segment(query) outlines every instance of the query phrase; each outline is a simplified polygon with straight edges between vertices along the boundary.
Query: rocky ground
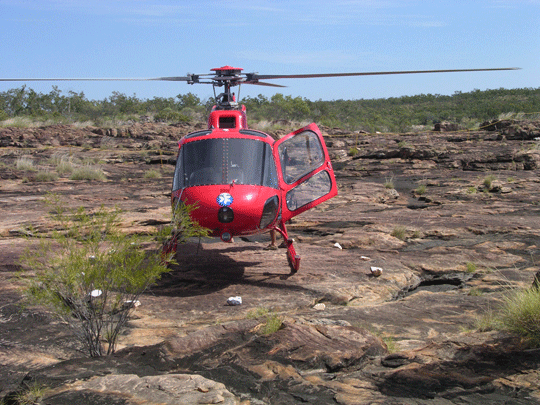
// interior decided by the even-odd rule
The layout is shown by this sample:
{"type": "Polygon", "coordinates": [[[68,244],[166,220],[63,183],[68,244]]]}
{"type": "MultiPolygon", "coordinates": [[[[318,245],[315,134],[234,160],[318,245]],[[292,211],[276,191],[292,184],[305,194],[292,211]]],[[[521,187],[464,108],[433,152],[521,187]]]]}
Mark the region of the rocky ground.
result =
{"type": "Polygon", "coordinates": [[[44,385],[44,404],[169,404],[186,403],[261,404],[527,404],[540,402],[540,351],[528,347],[515,337],[498,331],[478,332],[476,320],[497,308],[508,289],[530,286],[540,265],[540,124],[533,122],[503,122],[477,132],[433,132],[413,134],[350,134],[323,128],[332,155],[339,187],[339,196],[295,219],[291,227],[302,262],[300,272],[290,275],[284,250],[265,251],[268,235],[235,240],[234,245],[209,240],[193,241],[180,248],[177,267],[144,295],[120,341],[120,349],[113,357],[86,359],[68,327],[43,310],[21,306],[21,294],[15,274],[19,271],[18,256],[34,242],[23,237],[28,224],[42,231],[48,227],[43,199],[47,192],[58,193],[71,206],[117,205],[124,209],[123,226],[127,232],[144,232],[169,221],[169,194],[177,139],[194,128],[184,125],[142,124],[110,129],[66,127],[0,128],[0,399],[27,386],[44,385]],[[40,181],[39,173],[53,171],[60,158],[104,169],[107,181],[75,181],[62,176],[52,181],[40,181]],[[261,331],[270,315],[261,315],[266,311],[283,322],[276,333],[266,335],[261,331]],[[16,169],[16,161],[23,156],[33,160],[36,171],[16,169]],[[242,306],[226,306],[227,297],[242,296],[242,306]],[[151,168],[161,172],[161,178],[144,176],[151,168]],[[381,276],[373,276],[370,267],[382,268],[381,276]]]}

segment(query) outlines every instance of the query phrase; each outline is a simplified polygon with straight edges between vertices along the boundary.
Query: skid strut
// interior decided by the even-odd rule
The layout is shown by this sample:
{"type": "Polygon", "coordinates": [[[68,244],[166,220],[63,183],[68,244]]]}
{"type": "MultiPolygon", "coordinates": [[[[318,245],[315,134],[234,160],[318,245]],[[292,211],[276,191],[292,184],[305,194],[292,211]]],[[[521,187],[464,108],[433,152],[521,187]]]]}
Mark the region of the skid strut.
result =
{"type": "Polygon", "coordinates": [[[292,273],[296,273],[300,267],[300,260],[301,260],[300,256],[296,254],[292,238],[289,238],[285,224],[282,220],[278,226],[274,226],[272,229],[280,233],[283,237],[286,244],[287,250],[287,257],[290,268],[292,273]]]}

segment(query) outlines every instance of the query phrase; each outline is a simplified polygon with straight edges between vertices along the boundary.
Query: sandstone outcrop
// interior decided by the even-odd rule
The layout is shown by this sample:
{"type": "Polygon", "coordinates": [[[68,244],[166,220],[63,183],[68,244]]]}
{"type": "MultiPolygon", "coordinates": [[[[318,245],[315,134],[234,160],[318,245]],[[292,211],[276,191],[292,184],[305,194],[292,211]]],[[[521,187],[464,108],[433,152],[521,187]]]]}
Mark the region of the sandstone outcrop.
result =
{"type": "Polygon", "coordinates": [[[475,323],[487,312],[497,310],[505,293],[512,288],[531,287],[540,261],[540,150],[536,122],[511,122],[482,131],[403,134],[348,134],[324,127],[339,186],[339,195],[324,204],[295,218],[290,228],[303,261],[299,272],[291,276],[283,249],[264,251],[269,239],[267,234],[235,240],[231,245],[209,239],[192,241],[178,249],[178,265],[140,298],[141,302],[120,341],[120,351],[108,358],[86,359],[68,327],[38,308],[21,307],[18,255],[35,241],[28,237],[28,224],[38,233],[50,230],[43,199],[47,191],[62,195],[69,206],[117,205],[125,210],[122,219],[125,232],[145,232],[169,221],[169,193],[177,139],[192,129],[188,126],[144,123],[122,128],[78,128],[71,126],[0,129],[0,286],[0,399],[33,384],[45,384],[44,403],[69,404],[195,403],[252,404],[338,403],[423,404],[528,404],[540,402],[540,354],[513,336],[497,331],[480,332],[475,323]],[[54,157],[68,156],[77,164],[90,161],[106,172],[106,181],[77,181],[61,175],[56,181],[36,181],[39,171],[55,171],[54,157]],[[16,160],[24,155],[33,161],[36,171],[16,170],[16,160]],[[262,332],[270,317],[277,318],[282,326],[269,335],[262,332]],[[241,295],[242,306],[226,306],[227,298],[241,295]],[[161,177],[146,177],[149,169],[159,170],[161,177]],[[379,277],[372,274],[371,267],[383,269],[379,277]],[[352,146],[359,152],[349,157],[352,146]],[[268,315],[255,315],[263,308],[268,315]]]}

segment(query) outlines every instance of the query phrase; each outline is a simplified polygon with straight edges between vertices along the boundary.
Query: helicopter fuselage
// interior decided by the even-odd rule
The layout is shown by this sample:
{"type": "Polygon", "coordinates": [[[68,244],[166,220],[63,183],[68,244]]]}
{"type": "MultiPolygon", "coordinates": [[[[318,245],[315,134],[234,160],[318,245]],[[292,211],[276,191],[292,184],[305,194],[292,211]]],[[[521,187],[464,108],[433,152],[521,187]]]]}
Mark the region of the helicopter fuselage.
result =
{"type": "Polygon", "coordinates": [[[247,128],[244,106],[236,110],[213,109],[208,120],[208,129],[188,134],[179,141],[179,148],[172,190],[172,203],[196,204],[197,208],[191,214],[192,219],[210,230],[210,234],[228,242],[235,236],[252,235],[273,229],[281,233],[290,244],[289,259],[294,261],[294,249],[285,227],[286,221],[336,195],[337,187],[331,163],[324,140],[316,124],[308,125],[276,141],[268,134],[247,128]]]}

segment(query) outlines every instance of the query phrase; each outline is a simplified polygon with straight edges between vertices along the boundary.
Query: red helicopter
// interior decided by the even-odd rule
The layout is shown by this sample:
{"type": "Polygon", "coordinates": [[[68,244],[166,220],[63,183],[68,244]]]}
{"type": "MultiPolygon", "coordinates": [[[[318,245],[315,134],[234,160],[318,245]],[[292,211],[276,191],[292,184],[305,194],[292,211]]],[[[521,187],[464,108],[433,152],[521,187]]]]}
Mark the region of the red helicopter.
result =
{"type": "MultiPolygon", "coordinates": [[[[135,80],[185,81],[189,84],[202,83],[213,84],[216,103],[208,117],[208,129],[188,134],[180,140],[172,188],[171,201],[173,208],[181,203],[197,204],[198,208],[191,213],[192,219],[211,231],[210,236],[220,237],[224,242],[231,242],[234,236],[244,236],[267,232],[271,230],[278,232],[283,236],[292,273],[298,272],[300,261],[286,227],[286,222],[295,216],[337,195],[337,186],[329,155],[322,135],[315,122],[295,131],[276,141],[270,136],[262,132],[247,128],[246,107],[239,105],[231,89],[242,84],[252,84],[277,87],[285,86],[259,81],[271,79],[341,77],[353,76],[514,70],[518,68],[438,70],[316,74],[281,75],[260,75],[256,73],[242,73],[242,68],[224,66],[213,70],[211,74],[190,74],[180,77],[166,77],[135,79],[64,78],[54,79],[0,79],[0,81],[135,80]],[[216,96],[216,87],[224,90],[216,96]]],[[[164,248],[169,252],[176,250],[176,236],[164,248]]]]}

